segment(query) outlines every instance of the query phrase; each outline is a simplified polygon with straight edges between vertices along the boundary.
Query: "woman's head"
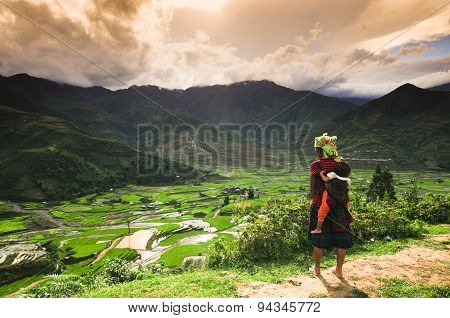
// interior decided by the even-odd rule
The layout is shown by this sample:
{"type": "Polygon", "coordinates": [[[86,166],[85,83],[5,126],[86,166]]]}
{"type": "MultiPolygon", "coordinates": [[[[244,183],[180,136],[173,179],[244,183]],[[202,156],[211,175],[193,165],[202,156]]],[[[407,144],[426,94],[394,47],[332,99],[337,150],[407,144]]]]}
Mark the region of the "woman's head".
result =
{"type": "Polygon", "coordinates": [[[317,137],[316,136],[314,142],[314,146],[316,150],[316,155],[317,155],[319,159],[324,158],[332,158],[336,161],[339,162],[341,159],[338,154],[337,149],[337,137],[335,136],[330,136],[329,137],[327,133],[325,133],[321,136],[317,137]],[[320,151],[317,150],[319,147],[320,151]],[[321,156],[318,155],[321,153],[321,156]]]}
{"type": "Polygon", "coordinates": [[[316,147],[315,150],[316,156],[318,159],[322,159],[324,157],[323,153],[323,149],[318,147],[316,147]]]}
{"type": "Polygon", "coordinates": [[[351,171],[351,169],[348,163],[344,161],[341,161],[337,163],[335,167],[335,173],[341,177],[347,177],[350,175],[351,171]]]}

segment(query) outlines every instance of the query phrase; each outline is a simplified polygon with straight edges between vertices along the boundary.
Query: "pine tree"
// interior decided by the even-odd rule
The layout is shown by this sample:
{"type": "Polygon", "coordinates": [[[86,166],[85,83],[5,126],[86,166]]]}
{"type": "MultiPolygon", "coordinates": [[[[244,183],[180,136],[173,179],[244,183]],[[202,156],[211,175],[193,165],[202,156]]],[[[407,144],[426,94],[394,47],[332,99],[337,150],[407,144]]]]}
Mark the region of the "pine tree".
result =
{"type": "Polygon", "coordinates": [[[387,199],[391,201],[396,200],[395,192],[393,175],[392,174],[387,167],[386,170],[382,172],[383,188],[384,192],[383,194],[387,199]]]}
{"type": "Polygon", "coordinates": [[[367,193],[367,201],[375,201],[378,199],[395,200],[396,198],[395,196],[394,181],[392,173],[387,169],[383,172],[380,165],[377,166],[367,193]]]}
{"type": "Polygon", "coordinates": [[[377,164],[374,175],[372,176],[372,180],[369,186],[369,188],[367,194],[367,200],[370,201],[376,201],[378,197],[379,198],[382,191],[381,187],[382,181],[382,173],[381,166],[377,164]]]}

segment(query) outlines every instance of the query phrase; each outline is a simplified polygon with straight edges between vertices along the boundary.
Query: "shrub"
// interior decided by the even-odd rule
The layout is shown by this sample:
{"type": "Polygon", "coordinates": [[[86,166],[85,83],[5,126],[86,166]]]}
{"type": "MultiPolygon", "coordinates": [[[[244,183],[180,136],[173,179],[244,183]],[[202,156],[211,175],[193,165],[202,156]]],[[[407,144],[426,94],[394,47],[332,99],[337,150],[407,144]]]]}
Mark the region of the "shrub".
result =
{"type": "Polygon", "coordinates": [[[34,287],[26,294],[23,295],[27,297],[46,298],[55,298],[70,297],[80,295],[86,291],[86,287],[83,283],[81,277],[76,275],[60,275],[58,276],[54,276],[49,283],[42,287],[34,287]]]}
{"type": "Polygon", "coordinates": [[[211,245],[208,250],[208,266],[213,267],[229,267],[233,266],[236,258],[236,251],[237,253],[236,244],[234,241],[226,241],[223,237],[219,237],[214,239],[211,245]]]}
{"type": "Polygon", "coordinates": [[[241,201],[243,202],[238,202],[233,205],[231,209],[234,216],[239,217],[252,215],[258,212],[261,208],[260,206],[255,205],[251,202],[247,201],[241,201]]]}
{"type": "Polygon", "coordinates": [[[409,218],[414,219],[418,219],[430,223],[434,224],[439,223],[450,223],[450,195],[445,195],[429,194],[419,200],[417,204],[413,204],[407,203],[408,209],[407,213],[409,218]]]}
{"type": "Polygon", "coordinates": [[[137,278],[137,272],[132,269],[132,264],[122,259],[112,259],[106,260],[102,268],[101,275],[106,281],[110,284],[122,283],[131,281],[137,278]]]}
{"type": "Polygon", "coordinates": [[[363,202],[359,204],[351,205],[351,211],[355,222],[352,227],[353,230],[357,237],[365,240],[373,238],[382,238],[389,237],[393,238],[414,237],[418,237],[425,232],[423,222],[417,220],[412,222],[407,215],[407,208],[400,202],[392,202],[379,200],[375,202],[363,202]]]}
{"type": "Polygon", "coordinates": [[[249,224],[244,230],[236,245],[236,257],[239,262],[246,263],[281,259],[290,257],[292,254],[310,246],[309,242],[307,242],[307,234],[308,214],[310,202],[305,198],[296,200],[286,199],[269,200],[261,209],[259,214],[253,214],[249,219],[249,224]]]}
{"type": "MultiPolygon", "coordinates": [[[[253,263],[278,260],[291,257],[301,252],[310,252],[311,245],[307,238],[310,202],[307,198],[290,199],[285,198],[281,199],[269,200],[262,206],[257,209],[246,201],[233,206],[234,215],[248,224],[235,244],[225,244],[220,240],[215,241],[210,248],[208,264],[213,267],[220,266],[245,266],[253,263]]],[[[355,243],[361,238],[360,244],[370,239],[418,237],[425,233],[424,222],[419,219],[411,220],[408,216],[409,209],[404,200],[398,201],[391,201],[379,200],[372,202],[368,202],[362,198],[362,192],[356,192],[351,194],[351,205],[350,210],[355,220],[351,228],[355,235],[355,243]]],[[[443,203],[435,204],[441,208],[443,203]]],[[[434,202],[441,202],[441,199],[434,202]]]]}

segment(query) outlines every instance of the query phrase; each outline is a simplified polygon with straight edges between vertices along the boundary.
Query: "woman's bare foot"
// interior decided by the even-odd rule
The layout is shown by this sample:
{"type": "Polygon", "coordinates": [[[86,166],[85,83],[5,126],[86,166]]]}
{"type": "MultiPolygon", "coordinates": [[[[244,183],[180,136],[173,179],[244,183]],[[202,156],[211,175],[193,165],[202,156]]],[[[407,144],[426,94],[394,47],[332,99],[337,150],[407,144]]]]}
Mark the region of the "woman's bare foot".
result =
{"type": "Polygon", "coordinates": [[[312,267],[308,270],[315,276],[319,276],[321,275],[320,268],[319,266],[319,268],[313,267],[312,267]]]}
{"type": "Polygon", "coordinates": [[[336,270],[332,270],[332,273],[340,279],[344,278],[342,272],[343,271],[339,271],[335,269],[336,270]]]}

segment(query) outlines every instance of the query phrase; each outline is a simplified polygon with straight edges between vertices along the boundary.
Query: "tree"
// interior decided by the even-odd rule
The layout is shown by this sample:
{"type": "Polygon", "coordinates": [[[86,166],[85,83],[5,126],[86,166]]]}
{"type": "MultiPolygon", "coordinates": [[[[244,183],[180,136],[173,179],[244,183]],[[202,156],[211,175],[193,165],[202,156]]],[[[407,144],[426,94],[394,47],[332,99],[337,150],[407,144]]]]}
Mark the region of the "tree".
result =
{"type": "Polygon", "coordinates": [[[226,206],[229,205],[230,201],[230,197],[228,195],[224,197],[224,201],[222,206],[226,206]]]}
{"type": "Polygon", "coordinates": [[[383,189],[384,191],[383,196],[389,200],[390,201],[396,200],[395,192],[393,175],[392,174],[387,167],[386,169],[382,174],[383,189]]]}
{"type": "Polygon", "coordinates": [[[394,200],[396,199],[395,195],[394,182],[392,174],[387,167],[384,172],[379,164],[377,166],[367,193],[367,201],[376,201],[377,199],[386,200],[394,200]]]}

